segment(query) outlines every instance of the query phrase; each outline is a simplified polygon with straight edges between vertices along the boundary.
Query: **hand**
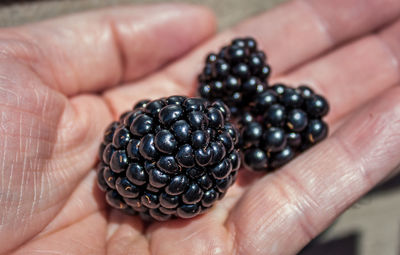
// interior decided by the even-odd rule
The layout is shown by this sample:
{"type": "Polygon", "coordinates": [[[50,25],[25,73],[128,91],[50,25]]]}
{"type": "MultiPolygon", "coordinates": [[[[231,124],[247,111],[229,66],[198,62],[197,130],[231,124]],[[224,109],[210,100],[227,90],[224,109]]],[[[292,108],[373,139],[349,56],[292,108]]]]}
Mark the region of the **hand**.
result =
{"type": "Polygon", "coordinates": [[[31,254],[294,254],[325,228],[342,212],[375,185],[393,172],[400,161],[400,90],[399,86],[400,30],[400,1],[326,0],[301,0],[288,3],[222,33],[186,55],[182,55],[213,34],[216,19],[204,8],[181,5],[168,5],[114,8],[18,28],[0,30],[0,154],[2,158],[0,193],[0,253],[31,254]],[[105,206],[104,195],[96,188],[94,167],[98,148],[105,125],[140,99],[177,94],[194,94],[196,74],[200,72],[205,55],[240,35],[253,35],[266,51],[273,68],[273,80],[287,81],[295,86],[306,82],[329,99],[332,110],[328,117],[332,130],[330,137],[273,174],[263,175],[243,171],[225,198],[206,214],[190,220],[176,220],[144,226],[139,218],[123,215],[105,206]]]}

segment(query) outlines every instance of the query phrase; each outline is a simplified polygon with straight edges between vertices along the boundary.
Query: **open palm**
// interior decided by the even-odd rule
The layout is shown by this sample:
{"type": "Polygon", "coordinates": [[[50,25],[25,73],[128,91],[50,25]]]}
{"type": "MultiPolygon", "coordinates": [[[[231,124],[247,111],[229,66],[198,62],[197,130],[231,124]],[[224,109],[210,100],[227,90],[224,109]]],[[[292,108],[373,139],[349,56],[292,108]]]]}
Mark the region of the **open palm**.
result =
{"type": "Polygon", "coordinates": [[[182,5],[163,5],[114,8],[21,27],[0,30],[0,155],[2,159],[0,173],[0,254],[284,254],[294,254],[325,228],[342,212],[375,185],[393,172],[400,161],[400,74],[399,69],[400,49],[400,2],[395,0],[298,0],[256,17],[216,36],[196,49],[190,49],[211,37],[215,27],[215,18],[204,8],[182,5]],[[125,215],[105,207],[104,196],[96,187],[94,167],[98,148],[105,126],[140,99],[178,94],[187,95],[194,94],[197,75],[207,52],[217,49],[235,36],[254,36],[266,51],[273,70],[273,79],[296,85],[307,83],[330,100],[332,110],[327,119],[332,128],[331,136],[278,171],[264,176],[244,171],[224,199],[206,214],[190,220],[180,220],[144,225],[139,218],[125,215]]]}

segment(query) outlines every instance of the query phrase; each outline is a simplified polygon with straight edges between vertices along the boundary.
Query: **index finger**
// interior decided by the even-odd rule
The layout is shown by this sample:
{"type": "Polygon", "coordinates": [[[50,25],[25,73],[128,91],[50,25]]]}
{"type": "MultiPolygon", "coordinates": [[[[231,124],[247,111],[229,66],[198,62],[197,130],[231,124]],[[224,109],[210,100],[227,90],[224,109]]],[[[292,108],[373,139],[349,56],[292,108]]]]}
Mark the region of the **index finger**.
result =
{"type": "Polygon", "coordinates": [[[16,59],[26,65],[36,73],[45,84],[69,96],[84,92],[97,92],[116,85],[123,81],[131,81],[146,75],[185,53],[190,49],[213,34],[215,30],[215,20],[211,11],[203,7],[181,4],[159,4],[155,5],[129,6],[111,8],[83,13],[15,28],[0,29],[0,45],[2,55],[16,59]]]}

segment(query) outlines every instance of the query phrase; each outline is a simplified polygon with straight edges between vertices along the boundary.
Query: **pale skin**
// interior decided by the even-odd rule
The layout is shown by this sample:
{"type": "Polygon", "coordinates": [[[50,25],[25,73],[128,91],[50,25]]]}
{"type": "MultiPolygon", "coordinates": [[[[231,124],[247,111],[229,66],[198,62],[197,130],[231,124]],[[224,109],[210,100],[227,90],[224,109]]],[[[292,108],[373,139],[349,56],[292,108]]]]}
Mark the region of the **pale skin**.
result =
{"type": "Polygon", "coordinates": [[[206,8],[185,5],[137,6],[102,10],[21,27],[0,30],[0,155],[0,254],[291,254],[295,254],[353,203],[377,184],[395,172],[400,162],[400,74],[399,70],[400,48],[400,2],[396,0],[299,0],[285,4],[214,36],[216,19],[206,8]],[[189,220],[180,220],[144,225],[139,218],[124,215],[106,207],[102,193],[96,187],[94,166],[102,134],[107,124],[139,100],[175,94],[194,95],[197,75],[208,52],[215,51],[235,37],[253,35],[267,53],[268,61],[273,67],[273,81],[284,81],[294,85],[306,83],[330,100],[331,111],[327,118],[332,130],[327,139],[276,172],[266,175],[242,171],[237,182],[224,199],[205,215],[189,220]]]}

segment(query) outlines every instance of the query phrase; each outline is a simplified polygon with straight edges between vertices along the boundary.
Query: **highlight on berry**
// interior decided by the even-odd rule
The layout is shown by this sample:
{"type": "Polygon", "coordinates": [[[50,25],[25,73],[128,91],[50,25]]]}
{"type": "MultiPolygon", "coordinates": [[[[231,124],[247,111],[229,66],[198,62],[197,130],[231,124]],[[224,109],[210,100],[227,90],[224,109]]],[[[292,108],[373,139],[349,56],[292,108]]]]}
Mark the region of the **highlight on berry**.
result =
{"type": "Polygon", "coordinates": [[[139,214],[144,220],[151,220],[164,221],[174,217],[185,218],[191,218],[208,210],[218,200],[224,197],[229,187],[235,182],[240,164],[240,156],[237,148],[239,141],[239,132],[229,120],[230,112],[227,106],[219,100],[212,103],[200,98],[189,98],[182,96],[172,96],[151,101],[143,100],[137,103],[132,110],[122,114],[119,120],[110,124],[106,130],[99,152],[100,162],[97,169],[98,185],[105,194],[106,201],[110,206],[131,214],[139,214]]]}

